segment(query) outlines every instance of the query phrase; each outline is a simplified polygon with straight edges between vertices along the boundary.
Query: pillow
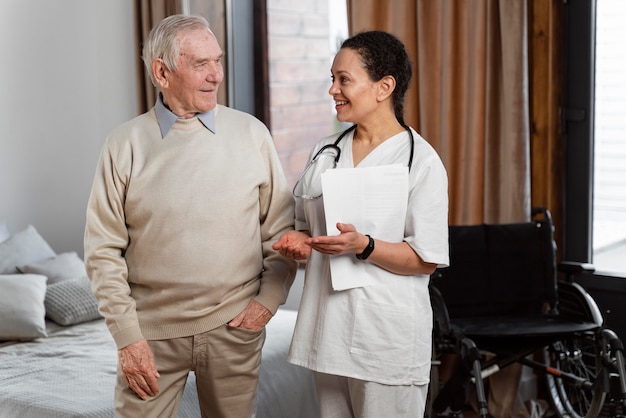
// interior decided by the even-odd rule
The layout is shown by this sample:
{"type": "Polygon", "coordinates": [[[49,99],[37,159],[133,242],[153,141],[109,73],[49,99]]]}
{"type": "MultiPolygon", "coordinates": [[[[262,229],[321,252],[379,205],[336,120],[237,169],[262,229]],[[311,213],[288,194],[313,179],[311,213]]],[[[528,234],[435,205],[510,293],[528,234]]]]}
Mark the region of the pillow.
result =
{"type": "Polygon", "coordinates": [[[0,244],[0,274],[11,274],[18,273],[17,266],[53,257],[56,255],[52,249],[44,239],[39,234],[33,226],[29,225],[27,228],[15,234],[0,244]]]}
{"type": "Polygon", "coordinates": [[[45,298],[45,302],[46,315],[53,321],[60,325],[65,326],[81,323],[100,318],[98,311],[98,304],[96,299],[92,292],[90,281],[86,275],[76,279],[65,280],[48,286],[47,292],[45,298]]]}
{"type": "Polygon", "coordinates": [[[10,237],[10,234],[7,227],[6,222],[2,221],[4,222],[0,222],[0,243],[4,242],[5,241],[10,237]]]}
{"type": "Polygon", "coordinates": [[[74,279],[81,277],[86,276],[85,266],[83,260],[79,258],[76,252],[64,252],[53,257],[27,264],[17,266],[18,271],[23,273],[40,274],[48,277],[48,286],[65,280],[74,279]]]}
{"type": "Polygon", "coordinates": [[[45,310],[44,302],[46,291],[46,277],[41,275],[27,274],[12,274],[8,275],[0,275],[0,340],[29,340],[41,337],[46,337],[45,310]]]}

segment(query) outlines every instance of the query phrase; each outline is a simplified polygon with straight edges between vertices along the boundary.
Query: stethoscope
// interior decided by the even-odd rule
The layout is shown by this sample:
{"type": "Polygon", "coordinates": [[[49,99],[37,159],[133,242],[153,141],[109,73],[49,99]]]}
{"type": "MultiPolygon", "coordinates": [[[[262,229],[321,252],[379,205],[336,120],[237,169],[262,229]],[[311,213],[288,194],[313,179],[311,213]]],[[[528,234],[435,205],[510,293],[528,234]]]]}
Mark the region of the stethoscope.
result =
{"type": "MultiPolygon", "coordinates": [[[[308,181],[304,180],[314,164],[322,155],[330,153],[334,154],[333,166],[327,168],[335,168],[340,157],[341,151],[338,144],[347,134],[355,130],[358,124],[355,124],[350,127],[341,133],[333,144],[328,144],[319,149],[304,169],[293,189],[293,195],[297,198],[316,199],[321,196],[321,189],[319,184],[317,188],[312,188],[317,190],[317,192],[303,192],[308,188],[302,184],[307,183],[308,181]]],[[[408,167],[409,173],[411,168],[414,154],[414,137],[410,128],[405,125],[401,125],[408,131],[411,148],[409,158],[408,167]]],[[[308,183],[311,183],[310,176],[308,183]]]]}
{"type": "MultiPolygon", "coordinates": [[[[332,146],[336,147],[337,155],[335,158],[335,163],[337,163],[339,159],[341,150],[338,146],[339,142],[343,139],[345,135],[352,131],[356,129],[357,125],[358,124],[354,124],[339,135],[339,136],[332,146]]],[[[402,125],[408,133],[410,142],[411,149],[409,157],[408,168],[410,172],[410,168],[411,169],[414,151],[414,137],[412,132],[410,128],[406,125],[402,125]]],[[[324,147],[319,150],[316,156],[322,152],[324,147]]],[[[316,159],[314,157],[312,160],[316,159]]]]}

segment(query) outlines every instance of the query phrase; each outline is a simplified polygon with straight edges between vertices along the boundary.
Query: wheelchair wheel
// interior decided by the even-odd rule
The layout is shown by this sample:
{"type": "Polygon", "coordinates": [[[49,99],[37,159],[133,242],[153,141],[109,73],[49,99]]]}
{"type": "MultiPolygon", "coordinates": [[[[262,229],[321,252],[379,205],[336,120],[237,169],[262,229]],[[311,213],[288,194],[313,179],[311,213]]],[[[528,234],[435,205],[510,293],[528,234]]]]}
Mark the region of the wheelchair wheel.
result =
{"type": "Polygon", "coordinates": [[[588,384],[582,385],[574,380],[548,373],[546,374],[547,388],[556,416],[563,418],[585,418],[598,417],[602,409],[606,395],[603,385],[592,385],[596,380],[603,365],[602,355],[610,352],[610,346],[596,339],[595,333],[583,333],[585,334],[568,336],[561,340],[551,344],[545,351],[545,361],[550,367],[586,380],[588,384]]]}

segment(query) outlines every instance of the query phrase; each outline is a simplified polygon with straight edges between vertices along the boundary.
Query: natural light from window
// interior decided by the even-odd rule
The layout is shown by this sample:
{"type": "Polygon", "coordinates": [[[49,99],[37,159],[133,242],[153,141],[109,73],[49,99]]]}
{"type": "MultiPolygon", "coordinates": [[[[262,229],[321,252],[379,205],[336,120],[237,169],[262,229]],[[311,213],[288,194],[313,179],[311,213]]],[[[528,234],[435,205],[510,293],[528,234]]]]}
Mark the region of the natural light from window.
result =
{"type": "Polygon", "coordinates": [[[626,43],[626,0],[597,0],[596,38],[595,121],[594,179],[593,242],[593,261],[596,271],[626,275],[626,76],[626,55],[624,47],[626,43]]]}

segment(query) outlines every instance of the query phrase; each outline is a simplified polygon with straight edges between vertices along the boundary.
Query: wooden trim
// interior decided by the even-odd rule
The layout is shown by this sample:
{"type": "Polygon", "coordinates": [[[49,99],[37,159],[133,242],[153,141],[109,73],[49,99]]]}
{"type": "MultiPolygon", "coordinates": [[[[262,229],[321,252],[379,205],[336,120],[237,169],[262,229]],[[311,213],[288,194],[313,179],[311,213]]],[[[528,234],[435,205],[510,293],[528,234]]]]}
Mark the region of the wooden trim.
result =
{"type": "Polygon", "coordinates": [[[271,130],[270,106],[269,77],[268,37],[267,22],[267,4],[266,0],[254,0],[253,10],[254,28],[254,87],[255,95],[254,100],[256,116],[271,130]]]}
{"type": "MultiPolygon", "coordinates": [[[[563,174],[564,160],[560,113],[563,100],[563,47],[564,29],[563,25],[564,7],[562,0],[530,0],[529,5],[529,51],[531,107],[530,111],[531,127],[531,206],[544,206],[551,211],[556,231],[563,230],[563,174]]],[[[554,236],[560,245],[561,233],[554,236]]]]}

